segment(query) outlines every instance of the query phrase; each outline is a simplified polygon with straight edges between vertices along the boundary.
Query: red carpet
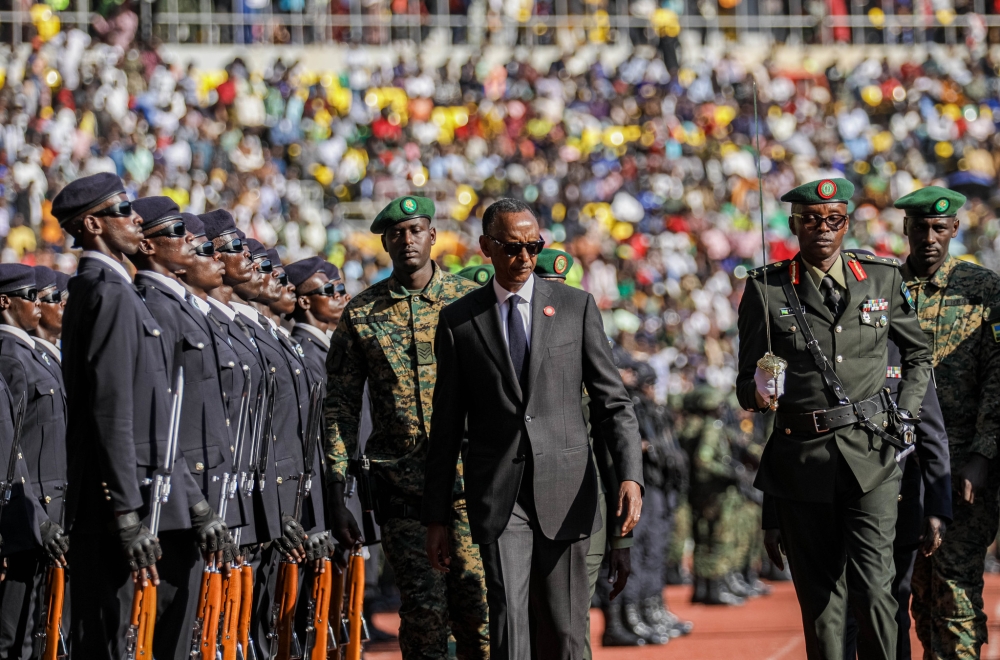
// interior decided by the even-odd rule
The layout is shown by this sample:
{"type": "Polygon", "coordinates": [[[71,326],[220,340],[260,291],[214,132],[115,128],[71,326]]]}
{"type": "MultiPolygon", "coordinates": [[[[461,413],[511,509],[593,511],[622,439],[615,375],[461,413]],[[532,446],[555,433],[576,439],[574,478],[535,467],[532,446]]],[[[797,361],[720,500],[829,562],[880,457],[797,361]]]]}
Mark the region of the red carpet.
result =
{"type": "MultiPolygon", "coordinates": [[[[805,658],[801,621],[793,588],[790,583],[774,584],[774,593],[768,597],[754,600],[740,608],[720,608],[689,604],[690,587],[668,587],[667,596],[671,610],[695,623],[695,630],[690,636],[678,639],[665,646],[655,647],[602,649],[599,644],[604,621],[599,610],[592,610],[592,619],[595,659],[604,660],[623,658],[630,660],[646,660],[668,658],[691,660],[797,660],[805,658]]],[[[990,631],[994,644],[983,648],[982,659],[1000,660],[1000,576],[988,575],[986,579],[985,601],[990,631]]],[[[397,660],[401,657],[397,645],[374,647],[364,655],[370,660],[397,660]]],[[[398,627],[398,615],[381,613],[374,618],[381,629],[395,631],[398,627]]],[[[921,658],[921,647],[915,636],[911,634],[915,659],[921,658]]]]}

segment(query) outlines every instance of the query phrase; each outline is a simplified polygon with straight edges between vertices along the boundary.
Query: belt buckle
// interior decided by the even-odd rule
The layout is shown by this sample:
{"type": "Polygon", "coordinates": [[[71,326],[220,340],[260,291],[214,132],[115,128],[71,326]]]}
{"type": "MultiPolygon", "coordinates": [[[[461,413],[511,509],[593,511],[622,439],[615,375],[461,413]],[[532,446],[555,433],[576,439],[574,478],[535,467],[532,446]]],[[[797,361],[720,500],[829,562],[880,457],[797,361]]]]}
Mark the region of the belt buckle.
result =
{"type": "Polygon", "coordinates": [[[811,413],[812,418],[815,432],[818,434],[824,433],[829,431],[831,429],[825,427],[821,429],[819,425],[818,419],[818,415],[828,412],[827,410],[823,410],[819,411],[815,411],[811,413]]]}

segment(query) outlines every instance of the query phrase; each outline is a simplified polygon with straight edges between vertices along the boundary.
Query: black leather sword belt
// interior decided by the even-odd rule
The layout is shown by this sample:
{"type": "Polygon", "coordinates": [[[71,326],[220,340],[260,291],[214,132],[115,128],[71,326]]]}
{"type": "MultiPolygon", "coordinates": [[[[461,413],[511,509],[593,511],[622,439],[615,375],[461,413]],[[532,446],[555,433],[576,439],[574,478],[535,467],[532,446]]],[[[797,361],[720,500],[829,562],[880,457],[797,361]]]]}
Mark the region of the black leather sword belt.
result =
{"type": "Polygon", "coordinates": [[[887,410],[883,395],[879,393],[869,398],[849,405],[825,410],[819,410],[808,413],[784,413],[779,410],[775,423],[778,430],[785,430],[785,432],[820,434],[839,428],[861,423],[887,410]]]}

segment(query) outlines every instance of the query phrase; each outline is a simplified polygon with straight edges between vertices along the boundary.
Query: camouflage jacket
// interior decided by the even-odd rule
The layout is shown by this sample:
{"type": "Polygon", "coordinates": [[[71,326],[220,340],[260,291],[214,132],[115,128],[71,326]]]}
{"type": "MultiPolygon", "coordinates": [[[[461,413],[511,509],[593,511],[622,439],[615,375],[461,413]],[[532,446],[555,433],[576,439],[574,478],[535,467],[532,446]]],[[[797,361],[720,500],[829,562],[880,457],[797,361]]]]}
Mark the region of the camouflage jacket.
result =
{"type": "Polygon", "coordinates": [[[479,287],[473,282],[444,272],[435,264],[432,279],[420,294],[409,295],[393,276],[370,287],[351,300],[333,337],[327,361],[328,385],[325,413],[327,432],[326,450],[329,480],[345,480],[348,461],[356,452],[364,383],[368,381],[373,429],[364,451],[371,461],[374,473],[394,486],[397,494],[418,497],[422,494],[432,408],[432,399],[437,370],[433,347],[440,312],[445,306],[479,287]]]}
{"type": "Polygon", "coordinates": [[[939,269],[929,278],[917,278],[907,262],[902,269],[902,275],[913,300],[921,327],[933,352],[934,375],[952,455],[966,456],[970,453],[978,453],[989,458],[997,456],[997,442],[1000,435],[1000,408],[995,404],[1000,398],[1000,276],[985,268],[949,256],[939,269]]]}

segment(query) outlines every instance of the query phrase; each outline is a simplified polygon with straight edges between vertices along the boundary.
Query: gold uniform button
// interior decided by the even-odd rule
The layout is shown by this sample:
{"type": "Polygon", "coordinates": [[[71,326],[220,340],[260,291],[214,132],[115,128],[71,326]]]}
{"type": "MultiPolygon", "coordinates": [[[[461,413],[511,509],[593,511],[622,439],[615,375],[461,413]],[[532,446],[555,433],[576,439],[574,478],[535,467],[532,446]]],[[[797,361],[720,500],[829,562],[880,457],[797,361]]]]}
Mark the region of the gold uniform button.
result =
{"type": "Polygon", "coordinates": [[[195,466],[196,471],[203,471],[204,469],[204,464],[200,462],[197,462],[195,466]]]}
{"type": "Polygon", "coordinates": [[[836,362],[840,363],[843,361],[843,357],[839,355],[836,358],[836,362]]]}
{"type": "Polygon", "coordinates": [[[234,367],[235,365],[235,363],[233,361],[229,361],[228,364],[229,367],[234,367]]]}
{"type": "Polygon", "coordinates": [[[107,483],[105,482],[103,482],[101,483],[102,487],[107,487],[107,483]]]}
{"type": "Polygon", "coordinates": [[[227,427],[231,426],[230,419],[229,420],[227,417],[226,422],[227,427]]]}
{"type": "Polygon", "coordinates": [[[299,375],[301,373],[299,369],[296,369],[295,372],[296,375],[299,375]]]}
{"type": "Polygon", "coordinates": [[[157,337],[161,334],[159,329],[154,329],[152,335],[153,333],[153,336],[157,337]]]}
{"type": "Polygon", "coordinates": [[[842,326],[838,325],[837,327],[836,325],[835,332],[837,333],[841,333],[842,331],[842,326]]]}
{"type": "Polygon", "coordinates": [[[202,349],[204,348],[204,344],[203,342],[199,342],[197,345],[197,348],[202,349]]]}
{"type": "Polygon", "coordinates": [[[283,483],[283,479],[280,475],[276,478],[276,482],[279,484],[283,483]]]}
{"type": "Polygon", "coordinates": [[[47,504],[51,502],[52,498],[51,496],[45,496],[45,501],[47,504]]]}
{"type": "Polygon", "coordinates": [[[110,501],[111,500],[110,496],[106,496],[105,499],[106,501],[110,501]]]}
{"type": "Polygon", "coordinates": [[[271,373],[275,373],[276,369],[275,367],[271,367],[271,373]]]}
{"type": "Polygon", "coordinates": [[[50,389],[50,394],[54,394],[54,389],[50,389]]]}
{"type": "Polygon", "coordinates": [[[902,495],[898,495],[898,497],[897,501],[902,501],[902,495]]]}
{"type": "Polygon", "coordinates": [[[794,333],[798,329],[794,325],[790,327],[790,331],[794,333]]]}

